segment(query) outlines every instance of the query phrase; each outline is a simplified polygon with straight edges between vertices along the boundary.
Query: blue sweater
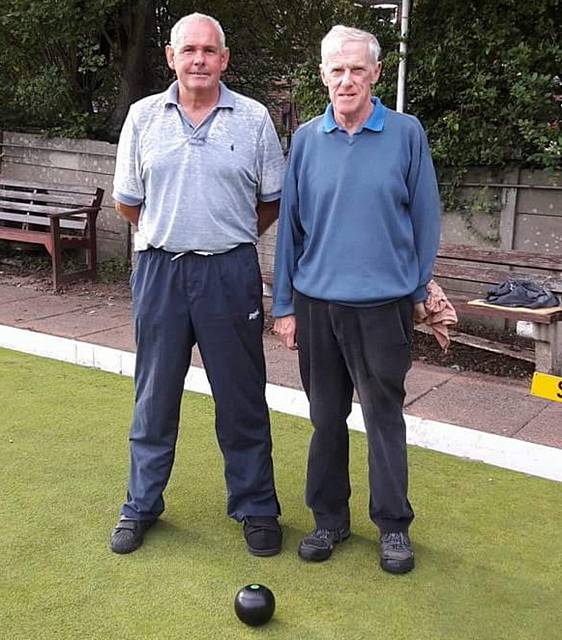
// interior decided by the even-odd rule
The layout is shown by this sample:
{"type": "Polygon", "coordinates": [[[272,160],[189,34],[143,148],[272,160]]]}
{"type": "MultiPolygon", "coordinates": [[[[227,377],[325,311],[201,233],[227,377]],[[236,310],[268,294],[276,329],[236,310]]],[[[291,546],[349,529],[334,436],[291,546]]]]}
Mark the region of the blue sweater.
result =
{"type": "Polygon", "coordinates": [[[431,278],[440,235],[440,202],[435,174],[425,134],[417,118],[387,109],[378,98],[373,98],[373,111],[361,130],[350,136],[336,124],[331,104],[323,115],[313,119],[298,129],[293,139],[282,195],[277,241],[273,295],[273,316],[280,317],[293,314],[293,290],[314,298],[354,306],[378,305],[408,296],[416,303],[427,297],[425,286],[431,278]]]}

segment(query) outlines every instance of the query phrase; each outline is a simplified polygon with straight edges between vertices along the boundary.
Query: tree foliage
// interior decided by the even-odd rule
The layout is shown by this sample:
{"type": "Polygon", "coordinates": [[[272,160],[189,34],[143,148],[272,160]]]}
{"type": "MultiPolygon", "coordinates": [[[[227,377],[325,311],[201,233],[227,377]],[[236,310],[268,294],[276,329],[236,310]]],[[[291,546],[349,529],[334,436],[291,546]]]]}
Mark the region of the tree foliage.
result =
{"type": "MultiPolygon", "coordinates": [[[[399,37],[397,28],[367,1],[339,0],[249,0],[242,2],[219,0],[0,0],[0,128],[35,129],[55,134],[115,140],[130,103],[145,95],[163,90],[173,78],[164,61],[163,49],[171,27],[181,16],[196,10],[216,16],[223,24],[232,54],[227,80],[229,85],[270,105],[288,97],[296,103],[301,121],[322,112],[328,97],[319,77],[320,39],[336,23],[360,27],[377,34],[383,49],[383,73],[376,92],[388,106],[394,106],[399,37]]],[[[476,0],[470,3],[453,0],[415,0],[413,8],[408,58],[409,111],[417,115],[427,127],[436,159],[443,164],[460,167],[474,164],[498,166],[510,163],[542,167],[559,167],[562,155],[561,96],[562,47],[560,43],[562,0],[544,0],[536,3],[513,0],[476,0]]]]}
{"type": "Polygon", "coordinates": [[[558,0],[543,0],[539,2],[521,2],[517,0],[477,0],[473,2],[458,2],[454,0],[416,0],[412,24],[409,84],[409,110],[421,118],[428,129],[434,155],[439,163],[458,167],[474,165],[493,166],[513,164],[555,168],[562,162],[562,90],[560,83],[562,76],[562,2],[558,0]]]}
{"type": "Polygon", "coordinates": [[[320,53],[320,42],[329,29],[336,24],[343,24],[365,30],[375,34],[381,46],[384,61],[382,74],[377,87],[377,94],[387,105],[394,105],[396,98],[396,78],[399,59],[398,51],[399,32],[388,16],[367,6],[358,6],[358,3],[336,5],[332,3],[329,19],[316,32],[300,62],[294,70],[293,78],[295,82],[295,96],[302,120],[306,120],[324,111],[327,103],[327,90],[322,84],[319,73],[320,53]]]}
{"type": "Polygon", "coordinates": [[[0,18],[0,94],[3,125],[27,126],[45,128],[75,128],[81,133],[81,123],[94,113],[96,97],[109,88],[103,84],[110,76],[107,52],[108,46],[101,37],[106,19],[118,4],[117,0],[98,0],[94,2],[78,2],[71,0],[2,0],[0,18]]]}

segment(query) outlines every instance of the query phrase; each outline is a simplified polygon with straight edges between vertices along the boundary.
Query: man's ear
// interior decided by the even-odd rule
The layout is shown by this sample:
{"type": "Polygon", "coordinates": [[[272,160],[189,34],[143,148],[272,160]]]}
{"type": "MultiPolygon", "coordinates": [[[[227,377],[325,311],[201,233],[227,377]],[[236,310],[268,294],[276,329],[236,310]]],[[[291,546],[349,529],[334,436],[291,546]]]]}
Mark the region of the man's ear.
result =
{"type": "Polygon", "coordinates": [[[376,65],[373,72],[373,78],[371,82],[373,84],[375,84],[379,79],[381,74],[382,68],[382,62],[378,61],[376,65]]]}
{"type": "Polygon", "coordinates": [[[319,66],[321,78],[324,85],[324,86],[328,86],[328,83],[323,65],[321,63],[319,66]]]}
{"type": "Polygon", "coordinates": [[[229,62],[230,52],[229,48],[225,47],[223,51],[221,53],[221,70],[222,72],[226,71],[229,62]]]}
{"type": "Polygon", "coordinates": [[[174,57],[174,50],[172,46],[170,45],[166,45],[165,52],[167,63],[170,69],[175,70],[174,57]]]}

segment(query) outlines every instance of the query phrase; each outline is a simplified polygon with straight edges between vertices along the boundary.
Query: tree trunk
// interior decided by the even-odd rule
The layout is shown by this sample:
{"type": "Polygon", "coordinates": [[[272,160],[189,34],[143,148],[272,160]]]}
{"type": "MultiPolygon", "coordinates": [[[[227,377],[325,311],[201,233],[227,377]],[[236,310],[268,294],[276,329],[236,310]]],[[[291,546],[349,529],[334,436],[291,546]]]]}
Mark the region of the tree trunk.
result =
{"type": "Polygon", "coordinates": [[[127,2],[120,12],[118,31],[118,51],[114,52],[116,64],[119,71],[120,80],[118,95],[114,109],[111,114],[108,128],[111,136],[117,139],[128,110],[131,104],[149,93],[151,85],[149,58],[150,43],[155,21],[155,9],[156,2],[152,0],[146,1],[139,0],[131,2],[127,2]]]}

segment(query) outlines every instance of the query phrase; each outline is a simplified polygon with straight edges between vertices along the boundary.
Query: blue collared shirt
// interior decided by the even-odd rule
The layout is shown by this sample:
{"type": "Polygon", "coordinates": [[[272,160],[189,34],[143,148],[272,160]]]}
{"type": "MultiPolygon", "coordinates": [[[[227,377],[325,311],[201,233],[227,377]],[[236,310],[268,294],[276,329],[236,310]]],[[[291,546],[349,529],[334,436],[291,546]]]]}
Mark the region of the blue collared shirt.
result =
{"type": "MultiPolygon", "coordinates": [[[[368,129],[374,132],[381,132],[384,128],[385,117],[387,109],[377,97],[372,98],[373,107],[369,116],[359,129],[354,134],[359,134],[364,129],[368,129]]],[[[322,121],[322,130],[327,133],[330,133],[336,129],[345,130],[337,124],[334,115],[332,103],[330,103],[326,109],[322,121]]]]}
{"type": "Polygon", "coordinates": [[[176,80],[165,92],[145,98],[132,105],[121,132],[117,154],[113,198],[127,205],[141,205],[138,231],[135,237],[135,249],[142,250],[150,246],[176,253],[189,251],[224,252],[242,243],[256,243],[258,238],[256,207],[258,200],[273,201],[280,197],[285,162],[279,141],[267,109],[256,101],[231,91],[221,82],[218,102],[204,121],[195,126],[184,113],[178,102],[178,85],[176,80]]]}
{"type": "Polygon", "coordinates": [[[372,112],[360,130],[351,135],[337,125],[331,104],[323,115],[313,119],[301,127],[293,138],[283,191],[277,241],[273,297],[273,314],[278,317],[293,314],[293,290],[314,298],[354,306],[375,305],[410,296],[415,303],[426,299],[425,286],[431,278],[440,235],[440,204],[436,178],[425,134],[417,118],[387,109],[378,98],[372,98],[372,112]]]}

